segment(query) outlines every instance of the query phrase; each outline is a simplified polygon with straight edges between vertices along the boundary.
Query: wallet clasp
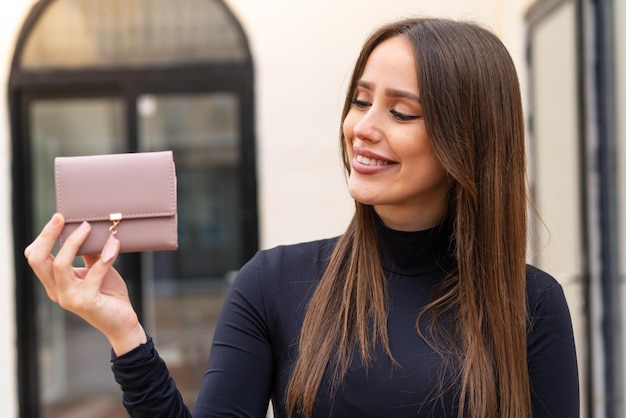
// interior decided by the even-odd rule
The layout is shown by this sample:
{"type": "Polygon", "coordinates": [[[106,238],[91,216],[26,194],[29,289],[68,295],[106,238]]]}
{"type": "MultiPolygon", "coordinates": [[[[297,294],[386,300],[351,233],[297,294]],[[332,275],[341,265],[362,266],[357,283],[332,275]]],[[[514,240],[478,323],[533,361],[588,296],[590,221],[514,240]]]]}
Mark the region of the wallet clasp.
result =
{"type": "Polygon", "coordinates": [[[113,237],[117,232],[117,227],[121,221],[122,219],[122,214],[120,213],[112,213],[108,216],[112,224],[109,228],[109,232],[113,237]]]}

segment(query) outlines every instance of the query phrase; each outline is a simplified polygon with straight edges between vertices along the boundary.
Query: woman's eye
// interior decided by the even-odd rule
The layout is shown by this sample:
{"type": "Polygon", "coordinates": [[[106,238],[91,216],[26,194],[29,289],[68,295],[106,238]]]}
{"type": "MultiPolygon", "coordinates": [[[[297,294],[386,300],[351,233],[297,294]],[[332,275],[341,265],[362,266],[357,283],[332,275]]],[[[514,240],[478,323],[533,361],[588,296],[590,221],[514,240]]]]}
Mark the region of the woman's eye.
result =
{"type": "Polygon", "coordinates": [[[368,102],[363,100],[357,99],[353,99],[352,102],[352,104],[359,108],[365,108],[371,106],[371,103],[368,102]]]}
{"type": "Polygon", "coordinates": [[[423,116],[413,115],[408,115],[400,112],[396,110],[390,110],[390,112],[397,120],[404,121],[410,121],[418,119],[422,117],[423,116]]]}

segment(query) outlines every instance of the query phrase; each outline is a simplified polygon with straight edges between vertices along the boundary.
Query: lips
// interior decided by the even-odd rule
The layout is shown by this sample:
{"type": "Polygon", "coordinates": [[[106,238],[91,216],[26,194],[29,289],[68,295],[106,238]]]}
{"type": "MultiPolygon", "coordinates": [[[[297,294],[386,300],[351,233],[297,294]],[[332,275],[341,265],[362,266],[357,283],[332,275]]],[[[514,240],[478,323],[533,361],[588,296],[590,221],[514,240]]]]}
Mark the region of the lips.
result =
{"type": "Polygon", "coordinates": [[[363,148],[355,146],[353,149],[354,155],[352,163],[352,166],[355,171],[362,174],[375,174],[386,170],[393,165],[397,163],[396,162],[363,148]]]}

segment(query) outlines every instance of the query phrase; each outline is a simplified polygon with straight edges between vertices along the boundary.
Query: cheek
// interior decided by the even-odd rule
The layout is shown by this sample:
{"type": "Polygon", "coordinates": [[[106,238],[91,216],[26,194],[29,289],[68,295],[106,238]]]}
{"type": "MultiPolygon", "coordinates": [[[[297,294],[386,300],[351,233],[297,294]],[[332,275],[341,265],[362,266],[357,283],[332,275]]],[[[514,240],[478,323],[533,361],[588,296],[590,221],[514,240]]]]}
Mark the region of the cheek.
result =
{"type": "Polygon", "coordinates": [[[437,184],[445,182],[447,183],[447,172],[439,160],[436,156],[432,148],[422,159],[422,163],[427,176],[429,177],[432,183],[437,184]]]}
{"type": "Polygon", "coordinates": [[[423,141],[418,148],[412,147],[407,145],[404,149],[404,162],[406,162],[408,167],[416,175],[424,175],[424,173],[429,173],[434,179],[436,178],[445,177],[446,173],[445,169],[437,157],[435,152],[430,143],[429,139],[422,137],[421,141],[423,141]]]}
{"type": "Polygon", "coordinates": [[[342,131],[347,150],[350,155],[352,155],[352,145],[354,138],[354,130],[353,132],[354,124],[354,119],[349,112],[344,120],[342,126],[342,131]]]}
{"type": "Polygon", "coordinates": [[[360,121],[362,117],[361,113],[353,107],[348,111],[342,125],[343,134],[344,133],[344,138],[352,140],[355,135],[355,127],[360,121]]]}

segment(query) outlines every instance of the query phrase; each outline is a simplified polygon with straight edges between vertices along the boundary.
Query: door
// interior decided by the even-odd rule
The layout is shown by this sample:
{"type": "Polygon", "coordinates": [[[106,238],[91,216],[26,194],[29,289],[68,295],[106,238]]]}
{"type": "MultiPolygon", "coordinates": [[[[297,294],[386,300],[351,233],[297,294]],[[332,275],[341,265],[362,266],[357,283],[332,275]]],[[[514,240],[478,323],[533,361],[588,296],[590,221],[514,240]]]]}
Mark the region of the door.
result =
{"type": "Polygon", "coordinates": [[[237,94],[222,91],[200,93],[140,94],[137,99],[138,123],[138,145],[141,152],[173,149],[178,181],[178,211],[179,250],[174,252],[142,253],[142,282],[151,295],[147,299],[145,312],[150,332],[189,406],[195,399],[203,377],[218,313],[232,277],[244,261],[243,200],[240,143],[240,104],[237,94]]]}
{"type": "MultiPolygon", "coordinates": [[[[232,276],[244,261],[244,218],[241,158],[240,100],[236,92],[141,94],[130,102],[122,97],[88,97],[34,98],[27,101],[27,130],[31,147],[33,222],[35,231],[41,229],[54,211],[53,157],[125,152],[129,150],[129,132],[138,132],[137,151],[173,150],[178,180],[179,251],[122,255],[116,266],[126,279],[144,323],[157,344],[181,390],[192,406],[201,382],[217,316],[232,276]],[[137,111],[137,125],[129,129],[126,116],[129,105],[137,111]]],[[[43,416],[53,418],[77,414],[81,416],[102,417],[126,416],[120,406],[119,389],[111,377],[108,345],[104,338],[82,321],[49,302],[42,288],[36,290],[39,378],[43,416]]]]}
{"type": "MultiPolygon", "coordinates": [[[[101,335],[75,316],[64,311],[49,301],[43,289],[40,285],[36,290],[36,308],[38,341],[37,358],[39,365],[39,384],[44,417],[58,417],[81,413],[85,416],[124,416],[118,402],[114,402],[116,386],[107,375],[109,350],[106,341],[101,335]]],[[[82,98],[44,99],[29,100],[27,106],[27,130],[30,134],[32,178],[31,199],[33,203],[32,222],[35,230],[40,230],[55,210],[54,156],[65,156],[124,152],[126,147],[125,104],[119,97],[84,97],[82,98]]]]}
{"type": "Polygon", "coordinates": [[[74,316],[66,314],[49,301],[20,254],[54,211],[53,157],[172,149],[178,174],[179,251],[121,255],[115,263],[128,284],[132,302],[147,330],[154,338],[189,404],[195,399],[208,354],[215,319],[233,274],[258,248],[252,60],[244,31],[222,0],[126,0],[118,3],[107,0],[41,0],[34,5],[17,41],[9,84],[9,101],[12,131],[14,243],[15,247],[18,363],[17,367],[20,416],[25,418],[118,417],[128,416],[120,407],[120,394],[109,369],[109,347],[105,339],[74,316]]]}

